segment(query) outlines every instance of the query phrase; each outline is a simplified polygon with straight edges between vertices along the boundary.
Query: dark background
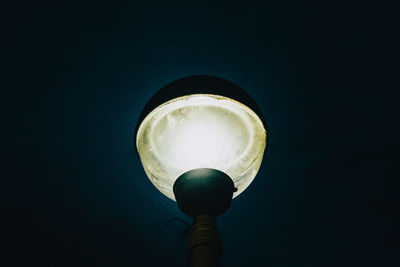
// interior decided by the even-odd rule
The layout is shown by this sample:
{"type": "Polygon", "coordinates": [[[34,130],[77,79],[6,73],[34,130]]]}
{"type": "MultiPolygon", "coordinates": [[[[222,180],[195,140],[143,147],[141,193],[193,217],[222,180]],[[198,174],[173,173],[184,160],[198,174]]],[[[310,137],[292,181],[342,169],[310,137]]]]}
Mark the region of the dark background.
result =
{"type": "Polygon", "coordinates": [[[5,246],[2,266],[184,266],[187,251],[186,244],[179,245],[177,239],[186,226],[177,222],[164,226],[169,219],[176,217],[189,221],[178,209],[175,203],[158,192],[147,179],[135,151],[134,136],[135,125],[141,109],[157,90],[173,80],[195,74],[215,75],[238,84],[254,98],[262,110],[269,128],[269,144],[259,174],[247,190],[232,202],[230,210],[220,217],[218,225],[224,244],[221,266],[400,266],[399,240],[395,233],[396,200],[399,189],[394,176],[394,160],[397,149],[398,118],[396,113],[398,69],[395,40],[398,34],[395,6],[383,2],[291,1],[266,2],[262,1],[111,1],[107,3],[96,1],[15,1],[1,4],[2,82],[1,95],[3,171],[1,201],[2,242],[5,246]]]}

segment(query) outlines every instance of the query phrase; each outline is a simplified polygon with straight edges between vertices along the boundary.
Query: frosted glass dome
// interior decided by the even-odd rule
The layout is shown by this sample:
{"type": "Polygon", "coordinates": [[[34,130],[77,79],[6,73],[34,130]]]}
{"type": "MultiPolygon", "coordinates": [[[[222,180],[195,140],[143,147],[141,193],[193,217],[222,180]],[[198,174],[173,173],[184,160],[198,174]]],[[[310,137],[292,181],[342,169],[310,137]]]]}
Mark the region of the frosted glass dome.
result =
{"type": "Polygon", "coordinates": [[[246,106],[232,99],[222,96],[207,94],[194,94],[173,99],[157,107],[144,118],[137,131],[136,145],[144,169],[151,182],[165,195],[175,201],[173,190],[174,181],[181,175],[190,170],[200,168],[210,168],[219,170],[229,175],[232,179],[238,191],[234,193],[233,197],[239,195],[252,181],[258,172],[266,146],[267,134],[262,122],[255,112],[246,106]]]}

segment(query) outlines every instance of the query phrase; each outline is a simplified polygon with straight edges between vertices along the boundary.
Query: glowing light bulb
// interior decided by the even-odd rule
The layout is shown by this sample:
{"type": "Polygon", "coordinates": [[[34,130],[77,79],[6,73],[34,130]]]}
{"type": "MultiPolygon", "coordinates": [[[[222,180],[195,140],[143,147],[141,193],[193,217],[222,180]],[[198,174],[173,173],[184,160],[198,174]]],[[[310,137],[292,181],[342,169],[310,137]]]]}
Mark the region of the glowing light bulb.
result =
{"type": "Polygon", "coordinates": [[[240,194],[252,181],[256,175],[260,166],[266,145],[266,131],[259,117],[248,107],[236,101],[226,97],[208,94],[188,95],[173,99],[159,106],[147,115],[140,125],[137,133],[136,146],[145,171],[151,182],[164,194],[171,199],[175,200],[172,188],[175,181],[180,175],[190,170],[200,168],[211,168],[225,172],[233,179],[235,186],[238,190],[234,195],[234,197],[240,194]]]}

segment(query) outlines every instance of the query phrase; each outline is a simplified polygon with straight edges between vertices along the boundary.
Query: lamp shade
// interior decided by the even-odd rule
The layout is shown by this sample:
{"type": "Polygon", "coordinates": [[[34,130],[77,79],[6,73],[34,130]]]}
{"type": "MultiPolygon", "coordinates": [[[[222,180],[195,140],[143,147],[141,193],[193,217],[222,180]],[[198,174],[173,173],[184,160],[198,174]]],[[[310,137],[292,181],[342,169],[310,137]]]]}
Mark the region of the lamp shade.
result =
{"type": "Polygon", "coordinates": [[[239,195],[252,181],[258,172],[263,156],[267,140],[267,132],[260,117],[251,109],[242,103],[225,96],[224,95],[208,94],[190,94],[171,99],[157,106],[143,118],[137,130],[136,139],[136,147],[145,171],[150,180],[164,195],[174,200],[173,185],[177,178],[184,173],[194,169],[203,168],[215,169],[226,173],[233,181],[237,190],[232,197],[239,195]]]}

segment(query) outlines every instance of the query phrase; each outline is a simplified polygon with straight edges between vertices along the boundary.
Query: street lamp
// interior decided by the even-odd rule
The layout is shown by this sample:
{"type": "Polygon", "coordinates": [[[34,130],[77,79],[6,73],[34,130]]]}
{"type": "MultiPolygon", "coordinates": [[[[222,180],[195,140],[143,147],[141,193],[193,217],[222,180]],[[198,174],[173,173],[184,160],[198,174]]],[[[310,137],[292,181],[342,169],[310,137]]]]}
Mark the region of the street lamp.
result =
{"type": "Polygon", "coordinates": [[[260,110],[252,98],[235,84],[213,76],[191,76],[170,83],[155,94],[146,105],[139,118],[136,130],[136,147],[146,174],[155,187],[169,198],[177,202],[179,208],[186,214],[195,219],[192,233],[190,237],[190,256],[193,266],[218,266],[221,249],[221,243],[216,226],[216,217],[227,210],[232,199],[244,191],[253,180],[259,169],[267,142],[267,133],[260,110]]]}

